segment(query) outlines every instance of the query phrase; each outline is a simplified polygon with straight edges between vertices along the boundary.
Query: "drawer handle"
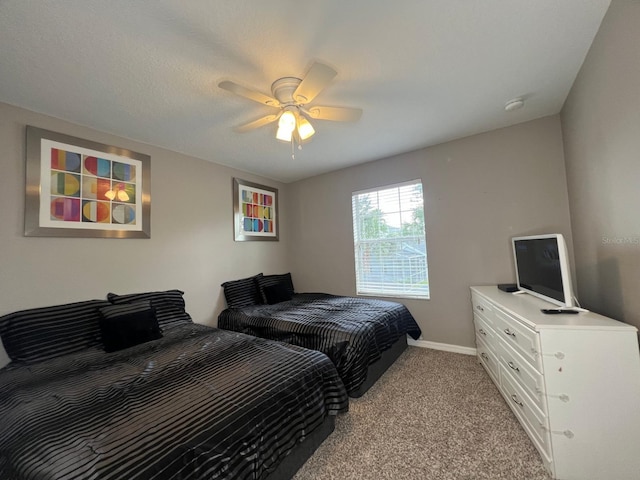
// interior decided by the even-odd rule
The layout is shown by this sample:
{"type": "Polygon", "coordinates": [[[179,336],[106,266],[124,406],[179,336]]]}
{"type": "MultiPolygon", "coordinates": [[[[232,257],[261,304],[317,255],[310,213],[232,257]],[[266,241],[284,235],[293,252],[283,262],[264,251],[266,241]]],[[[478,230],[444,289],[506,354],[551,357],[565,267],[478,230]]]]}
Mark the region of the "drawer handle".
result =
{"type": "Polygon", "coordinates": [[[512,394],[511,397],[512,401],[521,407],[523,407],[524,406],[522,402],[518,400],[517,396],[514,394],[512,394]]]}
{"type": "Polygon", "coordinates": [[[481,327],[479,330],[479,333],[483,335],[484,336],[488,335],[487,334],[481,327]]]}
{"type": "Polygon", "coordinates": [[[477,305],[476,307],[479,311],[484,312],[484,308],[480,305],[477,305]]]}
{"type": "Polygon", "coordinates": [[[509,328],[507,328],[503,330],[506,335],[513,337],[514,339],[516,336],[515,332],[511,332],[509,328]]]}
{"type": "Polygon", "coordinates": [[[513,364],[514,363],[510,361],[508,362],[507,362],[509,367],[513,370],[519,373],[520,371],[518,367],[513,364]]]}
{"type": "Polygon", "coordinates": [[[488,355],[484,352],[482,352],[481,355],[481,357],[487,361],[489,361],[489,359],[488,355]]]}

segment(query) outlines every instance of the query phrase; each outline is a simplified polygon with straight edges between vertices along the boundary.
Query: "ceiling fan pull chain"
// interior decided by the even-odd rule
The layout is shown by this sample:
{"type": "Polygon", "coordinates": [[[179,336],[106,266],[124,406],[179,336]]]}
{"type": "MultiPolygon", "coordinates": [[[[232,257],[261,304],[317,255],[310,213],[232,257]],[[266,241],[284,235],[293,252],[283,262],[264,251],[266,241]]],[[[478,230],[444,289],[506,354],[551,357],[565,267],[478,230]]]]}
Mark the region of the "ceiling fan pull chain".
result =
{"type": "Polygon", "coordinates": [[[292,155],[291,155],[293,160],[295,160],[295,152],[294,147],[295,141],[295,137],[292,137],[291,142],[292,151],[292,155]]]}

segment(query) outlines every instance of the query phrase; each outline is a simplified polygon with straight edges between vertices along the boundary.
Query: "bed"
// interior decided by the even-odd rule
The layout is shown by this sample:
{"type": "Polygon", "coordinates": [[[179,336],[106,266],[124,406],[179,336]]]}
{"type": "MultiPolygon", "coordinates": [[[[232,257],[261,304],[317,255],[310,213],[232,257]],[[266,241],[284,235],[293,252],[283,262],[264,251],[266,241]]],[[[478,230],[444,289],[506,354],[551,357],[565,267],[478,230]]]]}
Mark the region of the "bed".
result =
{"type": "Polygon", "coordinates": [[[257,275],[221,284],[229,307],[220,313],[217,327],[288,343],[323,352],[333,361],[351,397],[358,397],[365,393],[407,347],[407,334],[417,340],[422,332],[406,306],[399,303],[374,299],[339,296],[323,293],[294,293],[292,276],[288,273],[281,275],[257,275]]]}
{"type": "Polygon", "coordinates": [[[19,312],[0,318],[0,334],[12,362],[0,371],[0,477],[4,480],[57,479],[195,479],[289,479],[324,438],[332,432],[335,415],[348,409],[348,396],[332,362],[321,353],[299,347],[195,324],[179,306],[183,292],[172,291],[111,297],[112,303],[98,300],[19,312]],[[99,328],[78,333],[90,318],[102,324],[109,315],[95,316],[97,311],[110,309],[111,320],[151,307],[156,315],[161,337],[109,352],[98,335],[105,332],[99,328]]]}

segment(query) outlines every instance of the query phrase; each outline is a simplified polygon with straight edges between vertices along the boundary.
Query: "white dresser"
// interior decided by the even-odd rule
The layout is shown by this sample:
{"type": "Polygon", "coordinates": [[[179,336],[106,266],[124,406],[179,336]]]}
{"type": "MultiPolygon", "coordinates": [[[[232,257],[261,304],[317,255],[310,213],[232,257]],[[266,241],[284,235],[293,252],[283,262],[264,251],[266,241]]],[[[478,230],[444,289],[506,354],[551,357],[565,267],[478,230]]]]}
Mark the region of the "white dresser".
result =
{"type": "Polygon", "coordinates": [[[592,313],[545,315],[539,309],[557,307],[530,295],[505,293],[492,286],[471,287],[478,357],[536,447],[553,478],[564,480],[640,480],[640,357],[636,327],[592,313]]]}

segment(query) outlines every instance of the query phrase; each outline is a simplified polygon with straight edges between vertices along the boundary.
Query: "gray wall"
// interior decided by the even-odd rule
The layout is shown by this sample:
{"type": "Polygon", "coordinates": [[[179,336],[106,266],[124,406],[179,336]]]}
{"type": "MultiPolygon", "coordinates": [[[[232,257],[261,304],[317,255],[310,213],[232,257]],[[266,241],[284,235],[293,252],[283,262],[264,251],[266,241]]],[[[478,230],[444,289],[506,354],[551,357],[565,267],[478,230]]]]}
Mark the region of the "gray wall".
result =
{"type": "Polygon", "coordinates": [[[509,238],[517,235],[558,232],[565,234],[570,247],[571,235],[560,120],[557,115],[331,173],[290,184],[290,205],[294,283],[297,291],[320,291],[349,295],[355,294],[355,280],[351,210],[351,195],[353,191],[419,178],[423,180],[431,300],[403,300],[422,327],[424,340],[469,347],[475,346],[468,286],[516,281],[509,238]]]}
{"type": "Polygon", "coordinates": [[[561,113],[574,244],[579,298],[587,308],[640,327],[640,14],[640,2],[633,0],[613,0],[561,113]]]}
{"type": "MultiPolygon", "coordinates": [[[[231,180],[234,176],[279,188],[281,202],[286,203],[287,189],[282,184],[158,148],[103,133],[0,103],[0,144],[2,148],[0,186],[0,315],[21,309],[103,297],[110,291],[121,293],[178,288],[184,291],[188,311],[197,322],[214,325],[219,312],[225,305],[220,286],[223,281],[257,273],[280,273],[288,270],[289,231],[282,229],[279,242],[233,242],[231,180]],[[109,239],[39,238],[23,236],[25,158],[25,128],[27,124],[151,155],[152,212],[151,217],[152,234],[150,239],[109,239]]],[[[0,366],[6,362],[6,354],[0,346],[0,366]]],[[[287,217],[286,206],[281,205],[280,215],[287,217]]]]}

